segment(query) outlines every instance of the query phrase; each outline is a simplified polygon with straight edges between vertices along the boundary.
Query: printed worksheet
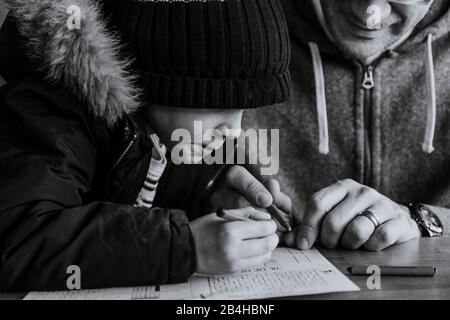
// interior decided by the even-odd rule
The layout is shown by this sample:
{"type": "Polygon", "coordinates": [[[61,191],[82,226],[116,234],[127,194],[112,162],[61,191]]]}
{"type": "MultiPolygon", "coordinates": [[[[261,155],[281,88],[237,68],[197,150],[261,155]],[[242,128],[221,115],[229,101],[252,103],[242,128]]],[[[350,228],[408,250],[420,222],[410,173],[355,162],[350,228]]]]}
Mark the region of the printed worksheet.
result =
{"type": "Polygon", "coordinates": [[[307,251],[285,248],[276,249],[270,262],[261,266],[244,270],[239,273],[232,275],[215,276],[195,275],[186,283],[172,285],[141,287],[103,289],[93,290],[80,290],[49,292],[31,292],[24,299],[29,300],[137,300],[156,299],[167,300],[198,299],[258,299],[317,294],[333,292],[356,291],[360,289],[335,267],[316,249],[307,251]]]}

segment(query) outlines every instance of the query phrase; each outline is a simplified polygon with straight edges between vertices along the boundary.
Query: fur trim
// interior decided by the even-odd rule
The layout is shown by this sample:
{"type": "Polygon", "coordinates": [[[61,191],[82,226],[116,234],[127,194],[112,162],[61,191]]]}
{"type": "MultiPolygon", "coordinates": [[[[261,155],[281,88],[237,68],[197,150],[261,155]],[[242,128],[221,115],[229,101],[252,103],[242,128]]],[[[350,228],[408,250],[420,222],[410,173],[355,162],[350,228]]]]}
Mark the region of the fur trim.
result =
{"type": "Polygon", "coordinates": [[[92,112],[111,126],[126,114],[131,113],[139,107],[138,99],[139,93],[134,84],[136,79],[127,71],[130,63],[119,58],[120,43],[118,39],[108,31],[104,22],[101,17],[99,5],[92,0],[5,0],[13,17],[17,20],[19,32],[26,38],[30,56],[47,75],[47,80],[56,84],[62,84],[64,88],[87,104],[92,112]],[[67,12],[70,5],[77,5],[81,10],[81,21],[80,28],[70,30],[66,24],[70,16],[67,12]]]}

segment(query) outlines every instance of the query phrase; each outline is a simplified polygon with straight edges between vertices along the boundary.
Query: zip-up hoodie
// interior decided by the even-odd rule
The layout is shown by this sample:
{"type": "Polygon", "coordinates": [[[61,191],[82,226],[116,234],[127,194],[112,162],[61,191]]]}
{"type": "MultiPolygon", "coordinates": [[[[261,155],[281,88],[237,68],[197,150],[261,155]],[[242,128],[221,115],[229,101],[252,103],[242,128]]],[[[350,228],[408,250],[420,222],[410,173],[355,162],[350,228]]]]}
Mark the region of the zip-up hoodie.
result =
{"type": "Polygon", "coordinates": [[[419,202],[450,208],[450,40],[450,9],[446,1],[435,1],[429,13],[404,42],[387,52],[369,66],[347,58],[326,28],[327,24],[319,7],[320,1],[300,1],[282,0],[288,20],[292,42],[292,54],[291,69],[294,85],[292,98],[286,106],[257,112],[247,112],[245,121],[247,127],[280,128],[280,180],[293,198],[297,211],[302,212],[308,196],[322,188],[345,178],[352,178],[379,191],[397,202],[419,202]]]}

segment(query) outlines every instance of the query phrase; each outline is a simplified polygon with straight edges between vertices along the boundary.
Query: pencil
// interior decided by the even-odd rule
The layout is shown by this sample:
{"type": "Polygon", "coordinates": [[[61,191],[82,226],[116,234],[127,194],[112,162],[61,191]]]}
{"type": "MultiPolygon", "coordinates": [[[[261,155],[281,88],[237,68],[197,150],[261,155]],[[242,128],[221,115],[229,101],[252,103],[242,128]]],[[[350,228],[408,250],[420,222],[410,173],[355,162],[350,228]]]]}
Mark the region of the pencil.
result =
{"type": "MultiPolygon", "coordinates": [[[[209,182],[207,185],[204,193],[207,194],[211,193],[214,190],[224,181],[227,172],[233,165],[228,163],[232,156],[234,158],[234,153],[237,148],[237,141],[234,147],[234,152],[230,155],[228,155],[227,159],[226,164],[222,166],[219,170],[209,182]]],[[[274,205],[269,206],[271,207],[266,208],[269,213],[272,217],[272,219],[276,222],[278,227],[278,231],[283,233],[293,231],[287,218],[285,218],[287,214],[274,205]]]]}
{"type": "Polygon", "coordinates": [[[289,222],[287,218],[285,218],[286,214],[284,212],[274,205],[271,205],[271,206],[267,208],[272,217],[279,226],[279,228],[278,228],[280,232],[288,232],[292,231],[292,229],[289,222]]]}
{"type": "MultiPolygon", "coordinates": [[[[433,266],[379,266],[380,270],[380,276],[399,276],[422,277],[433,277],[438,269],[433,266]]],[[[347,270],[353,275],[372,275],[374,272],[368,272],[369,266],[367,265],[358,265],[356,266],[352,266],[347,270]]]]}
{"type": "Polygon", "coordinates": [[[229,210],[219,209],[216,214],[219,217],[229,221],[254,221],[254,220],[235,214],[233,211],[229,210]]]}

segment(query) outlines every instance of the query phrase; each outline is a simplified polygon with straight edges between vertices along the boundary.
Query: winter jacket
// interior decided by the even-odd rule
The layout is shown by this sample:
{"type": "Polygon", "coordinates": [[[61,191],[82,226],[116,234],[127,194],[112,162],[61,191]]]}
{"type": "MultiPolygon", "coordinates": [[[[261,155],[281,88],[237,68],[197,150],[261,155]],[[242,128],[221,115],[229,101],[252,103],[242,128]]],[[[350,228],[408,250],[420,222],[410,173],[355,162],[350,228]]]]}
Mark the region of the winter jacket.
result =
{"type": "Polygon", "coordinates": [[[370,186],[399,203],[414,202],[450,208],[450,6],[447,1],[434,1],[432,9],[407,40],[397,48],[386,53],[370,66],[349,59],[326,34],[310,1],[282,0],[288,20],[292,43],[292,57],[290,70],[293,78],[293,94],[289,103],[285,107],[246,112],[246,127],[280,128],[280,182],[292,197],[297,212],[303,212],[308,197],[313,193],[342,179],[351,178],[363,184],[370,186]]]}
{"type": "Polygon", "coordinates": [[[127,62],[120,57],[115,40],[108,30],[94,1],[8,1],[11,11],[0,33],[0,73],[7,83],[0,88],[0,291],[19,291],[67,289],[68,267],[74,265],[81,269],[81,289],[141,285],[155,285],[186,281],[195,269],[195,249],[188,221],[201,214],[199,195],[206,184],[197,173],[198,169],[168,166],[160,182],[153,209],[133,207],[147,173],[152,146],[144,125],[139,122],[139,116],[129,116],[137,106],[132,78],[126,71],[127,62]],[[66,31],[67,6],[69,2],[80,6],[86,14],[82,21],[90,26],[71,32],[66,31]]]}

